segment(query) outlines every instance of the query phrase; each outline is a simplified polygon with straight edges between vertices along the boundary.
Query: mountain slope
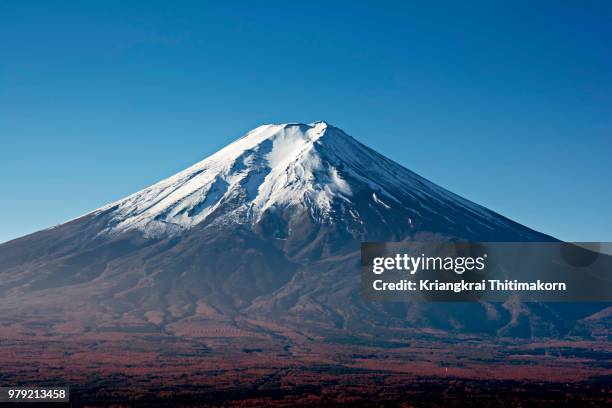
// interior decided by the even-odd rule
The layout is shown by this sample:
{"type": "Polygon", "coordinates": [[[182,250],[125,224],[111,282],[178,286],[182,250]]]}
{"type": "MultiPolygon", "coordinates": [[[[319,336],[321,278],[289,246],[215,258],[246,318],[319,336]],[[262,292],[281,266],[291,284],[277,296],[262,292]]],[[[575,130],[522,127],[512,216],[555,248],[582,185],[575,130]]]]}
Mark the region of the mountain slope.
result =
{"type": "Polygon", "coordinates": [[[144,323],[164,326],[170,329],[212,319],[231,319],[242,316],[286,322],[294,325],[312,324],[350,330],[398,326],[431,327],[527,335],[563,333],[569,326],[563,318],[545,306],[470,304],[460,306],[433,304],[375,304],[362,302],[359,293],[359,242],[410,240],[545,241],[553,239],[516,223],[441,188],[379,154],[324,121],[311,124],[266,125],[257,128],[210,157],[165,180],[68,223],[0,245],[0,308],[7,313],[24,313],[28,310],[55,310],[62,314],[76,308],[102,322],[124,325],[144,323]]]}

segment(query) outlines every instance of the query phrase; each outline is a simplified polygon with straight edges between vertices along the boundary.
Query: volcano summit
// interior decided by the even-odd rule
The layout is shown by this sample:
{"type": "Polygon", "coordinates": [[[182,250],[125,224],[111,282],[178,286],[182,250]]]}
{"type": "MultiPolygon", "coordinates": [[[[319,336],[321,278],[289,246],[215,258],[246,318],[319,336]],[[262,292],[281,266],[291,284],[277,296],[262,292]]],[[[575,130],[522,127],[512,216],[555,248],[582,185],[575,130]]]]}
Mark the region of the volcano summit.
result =
{"type": "MultiPolygon", "coordinates": [[[[470,231],[495,230],[513,230],[516,238],[530,240],[539,235],[521,228],[496,214],[446,191],[409,171],[361,144],[341,130],[323,122],[308,124],[265,125],[257,128],[223,149],[186,170],[117,202],[108,205],[92,213],[94,215],[107,214],[111,216],[107,231],[112,235],[136,229],[149,237],[173,235],[200,225],[227,223],[258,225],[271,214],[288,210],[293,214],[288,220],[305,215],[318,225],[344,224],[356,237],[369,231],[362,215],[370,216],[369,223],[385,224],[391,215],[403,218],[398,228],[414,231],[425,225],[428,231],[434,231],[433,222],[451,224],[439,229],[444,233],[451,231],[464,236],[470,231]]],[[[399,239],[404,232],[397,231],[399,239]]]]}

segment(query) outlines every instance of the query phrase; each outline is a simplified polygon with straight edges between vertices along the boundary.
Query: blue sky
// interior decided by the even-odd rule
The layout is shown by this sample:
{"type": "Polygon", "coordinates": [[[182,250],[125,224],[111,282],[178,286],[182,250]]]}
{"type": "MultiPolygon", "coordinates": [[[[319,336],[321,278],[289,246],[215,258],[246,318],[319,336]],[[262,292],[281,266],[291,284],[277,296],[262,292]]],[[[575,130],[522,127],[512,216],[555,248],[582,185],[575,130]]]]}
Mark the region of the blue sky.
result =
{"type": "Polygon", "coordinates": [[[604,1],[532,2],[435,2],[304,2],[167,2],[149,1],[59,2],[2,1],[0,9],[0,242],[71,219],[155,182],[199,160],[261,123],[329,121],[373,148],[440,185],[526,225],[565,240],[612,240],[612,3],[604,1]]]}

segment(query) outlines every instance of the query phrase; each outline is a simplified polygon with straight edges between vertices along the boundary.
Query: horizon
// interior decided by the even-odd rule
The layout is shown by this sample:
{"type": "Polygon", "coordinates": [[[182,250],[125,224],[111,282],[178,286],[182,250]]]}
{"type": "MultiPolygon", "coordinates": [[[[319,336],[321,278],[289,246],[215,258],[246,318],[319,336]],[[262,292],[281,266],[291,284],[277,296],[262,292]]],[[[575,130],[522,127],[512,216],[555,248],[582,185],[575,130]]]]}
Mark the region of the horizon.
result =
{"type": "Polygon", "coordinates": [[[60,224],[147,187],[209,156],[260,123],[324,118],[364,144],[441,187],[530,228],[566,241],[611,241],[612,221],[609,153],[612,149],[612,56],[610,52],[612,4],[553,5],[412,5],[392,2],[374,7],[352,3],[293,5],[273,3],[255,6],[245,2],[240,7],[185,2],[180,8],[163,1],[146,4],[109,2],[102,5],[63,3],[57,4],[9,2],[0,4],[1,64],[0,132],[4,137],[0,158],[4,201],[0,201],[0,243],[60,224]]]}

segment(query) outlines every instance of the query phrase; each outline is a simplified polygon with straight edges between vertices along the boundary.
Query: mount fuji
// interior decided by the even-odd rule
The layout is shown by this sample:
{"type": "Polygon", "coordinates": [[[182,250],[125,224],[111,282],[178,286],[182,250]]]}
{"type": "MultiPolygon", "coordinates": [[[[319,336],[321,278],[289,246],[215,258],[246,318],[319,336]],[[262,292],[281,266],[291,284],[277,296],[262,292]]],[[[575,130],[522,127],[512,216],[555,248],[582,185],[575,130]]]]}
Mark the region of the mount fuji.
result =
{"type": "Polygon", "coordinates": [[[462,304],[385,304],[364,302],[359,295],[359,243],[365,241],[437,240],[510,241],[549,241],[553,239],[443,189],[367,147],[339,129],[323,121],[310,124],[293,123],[261,126],[209,157],[179,173],[131,195],[71,221],[0,245],[0,311],[10,318],[60,316],[61,324],[78,321],[82,329],[142,327],[181,335],[218,322],[249,331],[254,321],[271,322],[300,330],[341,330],[347,333],[363,333],[381,328],[408,327],[522,336],[559,335],[572,331],[576,321],[587,316],[573,314],[571,319],[547,305],[512,302],[501,304],[478,303],[462,304]]]}

